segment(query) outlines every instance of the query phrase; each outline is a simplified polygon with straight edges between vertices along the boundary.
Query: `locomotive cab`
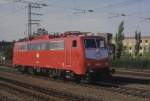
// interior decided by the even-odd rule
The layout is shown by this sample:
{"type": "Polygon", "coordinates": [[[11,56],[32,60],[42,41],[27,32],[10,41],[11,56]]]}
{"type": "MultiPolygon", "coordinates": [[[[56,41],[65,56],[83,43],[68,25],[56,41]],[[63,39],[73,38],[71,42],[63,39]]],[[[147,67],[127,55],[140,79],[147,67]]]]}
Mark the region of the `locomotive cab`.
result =
{"type": "Polygon", "coordinates": [[[109,61],[109,57],[108,50],[105,43],[105,39],[102,37],[94,36],[96,37],[92,36],[94,37],[84,38],[84,42],[85,56],[86,61],[85,64],[87,68],[87,74],[90,75],[88,74],[93,74],[97,76],[100,76],[104,74],[108,74],[109,75],[110,73],[108,59],[109,61]]]}

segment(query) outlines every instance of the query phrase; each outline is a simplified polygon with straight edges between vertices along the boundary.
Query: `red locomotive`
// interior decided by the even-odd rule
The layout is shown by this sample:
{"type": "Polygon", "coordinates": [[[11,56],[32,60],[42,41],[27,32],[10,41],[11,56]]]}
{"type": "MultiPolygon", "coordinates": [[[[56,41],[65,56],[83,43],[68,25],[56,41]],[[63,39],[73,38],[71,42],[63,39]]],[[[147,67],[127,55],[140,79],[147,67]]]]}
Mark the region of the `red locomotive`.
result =
{"type": "Polygon", "coordinates": [[[64,34],[56,37],[45,35],[37,37],[31,40],[23,41],[19,42],[19,41],[15,43],[14,47],[13,60],[13,65],[23,71],[31,71],[35,73],[40,72],[48,74],[52,76],[55,76],[63,78],[76,78],[74,79],[79,80],[82,78],[92,79],[97,77],[102,74],[106,74],[109,75],[110,71],[108,59],[108,51],[105,44],[105,40],[103,37],[97,36],[89,36],[85,35],[80,32],[65,32],[64,34]]]}

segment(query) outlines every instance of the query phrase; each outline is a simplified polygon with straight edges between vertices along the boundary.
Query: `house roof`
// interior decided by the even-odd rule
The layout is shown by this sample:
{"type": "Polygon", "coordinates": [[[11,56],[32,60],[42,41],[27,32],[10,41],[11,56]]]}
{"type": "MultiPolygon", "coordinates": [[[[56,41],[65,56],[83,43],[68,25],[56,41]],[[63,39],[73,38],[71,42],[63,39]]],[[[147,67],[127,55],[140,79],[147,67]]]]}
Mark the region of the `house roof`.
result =
{"type": "MultiPolygon", "coordinates": [[[[125,39],[134,39],[136,37],[132,36],[129,36],[125,37],[125,39]]],[[[141,38],[150,38],[150,36],[141,36],[141,38]]]]}

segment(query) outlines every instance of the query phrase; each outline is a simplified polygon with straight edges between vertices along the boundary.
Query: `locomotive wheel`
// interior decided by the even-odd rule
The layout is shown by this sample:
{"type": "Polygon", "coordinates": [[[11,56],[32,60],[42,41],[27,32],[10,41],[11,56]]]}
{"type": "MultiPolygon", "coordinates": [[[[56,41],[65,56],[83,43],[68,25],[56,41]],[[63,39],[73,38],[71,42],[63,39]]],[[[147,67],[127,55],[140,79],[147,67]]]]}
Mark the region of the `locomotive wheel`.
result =
{"type": "Polygon", "coordinates": [[[38,70],[34,68],[33,70],[33,74],[36,75],[38,74],[37,71],[38,70]]]}
{"type": "Polygon", "coordinates": [[[74,80],[78,85],[81,81],[81,77],[77,75],[74,75],[74,80]]]}
{"type": "Polygon", "coordinates": [[[19,66],[18,71],[24,74],[27,73],[27,69],[24,67],[20,67],[19,66]]]}
{"type": "Polygon", "coordinates": [[[85,79],[86,79],[88,83],[92,83],[92,84],[96,82],[96,76],[93,74],[88,72],[87,74],[86,72],[86,76],[85,79]]]}
{"type": "Polygon", "coordinates": [[[24,69],[24,73],[30,74],[30,72],[29,68],[25,67],[24,69]]]}
{"type": "Polygon", "coordinates": [[[28,68],[28,73],[30,74],[34,74],[34,72],[33,68],[29,67],[31,68],[28,68]]]}
{"type": "Polygon", "coordinates": [[[73,72],[69,71],[63,71],[62,73],[61,71],[60,79],[63,79],[65,81],[69,80],[73,80],[74,79],[74,75],[73,72]]]}

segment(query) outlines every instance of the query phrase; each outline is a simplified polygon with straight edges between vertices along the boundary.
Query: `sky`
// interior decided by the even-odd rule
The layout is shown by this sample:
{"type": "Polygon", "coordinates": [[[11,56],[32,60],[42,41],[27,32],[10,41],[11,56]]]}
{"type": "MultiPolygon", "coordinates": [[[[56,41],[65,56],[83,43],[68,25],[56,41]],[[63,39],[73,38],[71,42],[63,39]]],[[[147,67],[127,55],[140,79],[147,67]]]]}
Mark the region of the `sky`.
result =
{"type": "Polygon", "coordinates": [[[41,13],[45,15],[39,16],[32,16],[32,20],[36,19],[41,20],[40,25],[36,26],[35,24],[33,27],[33,31],[40,27],[44,28],[50,32],[59,32],[72,31],[97,32],[104,32],[113,33],[114,36],[117,31],[118,26],[122,20],[123,21],[124,21],[125,26],[124,24],[125,29],[124,32],[125,36],[134,36],[135,29],[136,30],[141,31],[143,36],[150,36],[150,4],[150,0],[0,0],[0,40],[5,40],[9,41],[16,40],[23,37],[27,36],[28,29],[27,25],[28,17],[28,12],[27,3],[19,2],[16,1],[20,1],[35,2],[47,4],[48,6],[37,9],[33,8],[31,12],[37,13],[41,13]],[[89,12],[88,10],[93,10],[93,12],[89,12]]]}

